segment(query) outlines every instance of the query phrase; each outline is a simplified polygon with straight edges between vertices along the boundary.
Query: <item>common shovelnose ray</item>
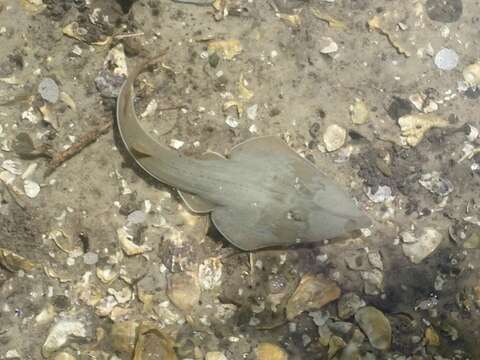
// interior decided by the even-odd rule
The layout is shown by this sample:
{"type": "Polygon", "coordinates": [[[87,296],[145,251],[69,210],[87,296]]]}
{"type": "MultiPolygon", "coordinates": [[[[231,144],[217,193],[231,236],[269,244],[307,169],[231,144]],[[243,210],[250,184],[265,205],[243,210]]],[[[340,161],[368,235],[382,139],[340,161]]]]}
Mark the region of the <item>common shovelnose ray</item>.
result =
{"type": "Polygon", "coordinates": [[[206,153],[200,158],[186,157],[179,152],[162,145],[152,138],[142,127],[136,115],[134,105],[134,81],[142,70],[148,65],[158,61],[157,57],[135,68],[122,86],[117,101],[117,124],[121,138],[130,155],[142,169],[159,181],[176,189],[190,210],[200,214],[210,214],[213,224],[227,240],[240,249],[248,251],[275,246],[287,246],[300,243],[316,242],[347,235],[353,231],[370,226],[370,219],[362,213],[348,193],[309,162],[300,156],[277,136],[267,136],[253,138],[233,147],[227,158],[212,152],[206,153]]]}

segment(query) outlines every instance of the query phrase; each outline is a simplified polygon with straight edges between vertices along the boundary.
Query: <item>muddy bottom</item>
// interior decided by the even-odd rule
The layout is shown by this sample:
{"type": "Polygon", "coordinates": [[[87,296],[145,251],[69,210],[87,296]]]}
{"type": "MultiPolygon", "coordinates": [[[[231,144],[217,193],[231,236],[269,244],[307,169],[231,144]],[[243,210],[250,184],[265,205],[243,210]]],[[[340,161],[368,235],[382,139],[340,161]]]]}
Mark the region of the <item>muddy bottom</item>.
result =
{"type": "MultiPolygon", "coordinates": [[[[480,326],[480,207],[480,158],[479,121],[478,4],[471,0],[434,0],[409,2],[334,0],[259,0],[124,1],[4,0],[0,6],[0,359],[203,359],[207,360],[276,359],[480,359],[477,343],[480,326]],[[372,221],[372,226],[332,239],[247,252],[239,250],[215,228],[208,215],[192,213],[175,190],[148,175],[125,148],[116,126],[116,99],[126,78],[138,64],[165,51],[165,56],[142,72],[135,83],[135,105],[138,118],[149,134],[166,148],[199,159],[209,150],[227,157],[234,146],[257,136],[275,136],[337,183],[372,221]]],[[[253,229],[266,224],[242,223],[239,229],[253,229]]]]}

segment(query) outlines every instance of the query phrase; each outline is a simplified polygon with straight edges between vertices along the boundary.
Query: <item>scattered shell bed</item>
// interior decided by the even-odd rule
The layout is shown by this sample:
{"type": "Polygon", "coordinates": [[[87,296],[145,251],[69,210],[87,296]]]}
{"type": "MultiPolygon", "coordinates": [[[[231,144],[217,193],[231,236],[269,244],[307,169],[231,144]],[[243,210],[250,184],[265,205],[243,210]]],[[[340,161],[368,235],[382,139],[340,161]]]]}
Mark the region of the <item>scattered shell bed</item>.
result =
{"type": "Polygon", "coordinates": [[[478,343],[480,328],[480,69],[477,3],[465,0],[429,0],[408,2],[336,0],[212,0],[117,1],[97,0],[7,0],[0,2],[0,294],[0,359],[118,359],[221,360],[480,359],[478,343]],[[132,163],[115,130],[106,125],[114,123],[115,99],[132,66],[169,48],[161,62],[142,73],[136,84],[136,107],[143,125],[158,141],[191,157],[210,150],[226,155],[234,145],[254,136],[279,135],[302,156],[347,188],[372,220],[374,225],[346,239],[334,239],[313,245],[245,253],[236,250],[209,226],[208,217],[190,214],[174,191],[152,180],[132,163]]]}

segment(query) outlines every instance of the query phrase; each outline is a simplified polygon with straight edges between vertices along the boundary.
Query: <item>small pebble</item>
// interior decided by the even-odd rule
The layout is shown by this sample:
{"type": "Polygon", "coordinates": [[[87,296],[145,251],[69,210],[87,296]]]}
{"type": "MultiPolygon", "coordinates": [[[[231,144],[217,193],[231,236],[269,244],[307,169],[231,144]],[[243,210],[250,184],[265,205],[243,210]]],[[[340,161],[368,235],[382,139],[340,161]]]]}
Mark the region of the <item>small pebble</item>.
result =
{"type": "MultiPolygon", "coordinates": [[[[54,360],[76,360],[76,358],[72,355],[66,352],[59,352],[61,353],[57,353],[53,359],[54,360]]],[[[113,359],[112,357],[111,359],[113,359]]]]}
{"type": "Polygon", "coordinates": [[[338,316],[342,319],[347,319],[353,316],[358,310],[366,305],[365,301],[358,296],[357,294],[353,293],[345,293],[339,300],[337,304],[338,316]]]}
{"type": "Polygon", "coordinates": [[[205,356],[205,360],[228,360],[228,359],[224,354],[223,352],[213,351],[211,352],[207,352],[205,356]]]}
{"type": "Polygon", "coordinates": [[[320,52],[323,54],[330,54],[338,51],[338,46],[336,42],[331,38],[329,37],[322,37],[320,40],[320,52]]]}
{"type": "Polygon", "coordinates": [[[288,354],[279,346],[275,344],[269,343],[263,342],[265,343],[260,343],[257,347],[255,351],[257,360],[288,360],[288,354]]]}
{"type": "Polygon", "coordinates": [[[115,351],[121,353],[132,353],[134,349],[137,336],[137,331],[139,324],[134,321],[121,321],[113,323],[110,332],[110,337],[112,346],[115,351]]]}
{"type": "Polygon", "coordinates": [[[439,346],[440,344],[440,338],[438,334],[433,327],[428,327],[425,332],[425,339],[426,345],[431,346],[439,346]]]}
{"type": "Polygon", "coordinates": [[[383,185],[378,187],[375,193],[372,193],[372,188],[368,187],[366,195],[372,201],[376,203],[380,203],[388,201],[392,201],[394,198],[393,194],[392,196],[392,191],[390,187],[385,185],[383,185]]]}
{"type": "Polygon", "coordinates": [[[58,101],[59,97],[59,90],[58,86],[54,80],[50,78],[44,78],[40,83],[38,86],[38,91],[41,97],[45,100],[51,103],[55,103],[58,101]]]}
{"type": "Polygon", "coordinates": [[[144,212],[140,210],[135,210],[128,215],[127,220],[129,222],[133,224],[139,224],[144,222],[146,218],[145,212],[144,212]]]}
{"type": "Polygon", "coordinates": [[[186,272],[178,272],[180,273],[175,273],[168,277],[168,281],[167,296],[172,303],[180,310],[188,314],[200,302],[201,291],[197,278],[186,272]]]}
{"type": "Polygon", "coordinates": [[[5,359],[20,359],[22,358],[16,349],[11,349],[13,350],[8,350],[5,355],[5,359]]]}
{"type": "Polygon", "coordinates": [[[356,322],[358,323],[360,327],[367,336],[372,346],[377,349],[382,350],[387,350],[390,346],[392,338],[392,332],[390,322],[381,311],[371,306],[367,306],[362,308],[356,312],[355,317],[356,322]]]}
{"type": "Polygon", "coordinates": [[[458,21],[461,16],[462,16],[463,10],[462,0],[427,0],[425,5],[425,9],[428,17],[432,20],[444,23],[452,23],[458,21]]]}
{"type": "Polygon", "coordinates": [[[257,115],[258,108],[258,104],[254,104],[246,109],[246,112],[247,118],[253,121],[256,119],[257,115]]]}
{"type": "Polygon", "coordinates": [[[436,55],[434,59],[435,64],[439,69],[448,71],[452,70],[457,66],[459,61],[459,57],[458,55],[454,50],[446,48],[442,48],[436,55]]]}
{"type": "Polygon", "coordinates": [[[96,253],[92,252],[88,252],[84,254],[83,259],[83,260],[86,265],[93,265],[97,263],[98,261],[98,256],[96,253]]]}

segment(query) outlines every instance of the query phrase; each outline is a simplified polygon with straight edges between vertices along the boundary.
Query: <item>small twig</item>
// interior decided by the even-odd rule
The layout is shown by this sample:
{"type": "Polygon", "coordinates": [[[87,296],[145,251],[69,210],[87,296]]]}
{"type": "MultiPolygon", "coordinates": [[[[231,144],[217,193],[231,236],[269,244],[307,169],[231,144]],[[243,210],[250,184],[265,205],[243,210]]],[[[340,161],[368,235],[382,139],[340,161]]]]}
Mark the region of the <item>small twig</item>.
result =
{"type": "Polygon", "coordinates": [[[189,4],[201,6],[209,6],[213,4],[213,0],[172,0],[173,2],[178,3],[185,4],[189,4]]]}
{"type": "Polygon", "coordinates": [[[53,154],[52,158],[49,162],[48,167],[44,176],[46,177],[50,175],[53,171],[65,162],[74,156],[79,153],[86,147],[97,140],[100,136],[108,132],[112,125],[111,121],[106,123],[80,136],[78,141],[74,143],[71,147],[63,151],[58,152],[53,154]]]}
{"type": "Polygon", "coordinates": [[[472,151],[463,155],[458,161],[458,163],[460,163],[464,161],[466,159],[472,159],[475,155],[480,154],[480,147],[470,150],[472,151]]]}
{"type": "Polygon", "coordinates": [[[271,6],[275,13],[280,13],[280,11],[278,7],[275,3],[274,1],[268,1],[268,4],[271,6]]]}
{"type": "Polygon", "coordinates": [[[162,108],[158,108],[157,111],[168,111],[173,110],[186,109],[186,106],[182,105],[178,105],[169,107],[162,108]]]}
{"type": "Polygon", "coordinates": [[[20,102],[26,101],[29,100],[32,95],[32,94],[29,90],[28,92],[24,92],[16,95],[8,99],[3,100],[3,98],[0,102],[0,106],[8,106],[16,104],[20,102]]]}
{"type": "Polygon", "coordinates": [[[138,32],[140,33],[135,33],[123,34],[113,35],[113,38],[117,39],[121,39],[135,37],[144,36],[144,32],[138,32]]]}
{"type": "Polygon", "coordinates": [[[250,271],[250,284],[252,287],[253,288],[255,284],[255,254],[252,252],[251,251],[249,255],[250,271]]]}

